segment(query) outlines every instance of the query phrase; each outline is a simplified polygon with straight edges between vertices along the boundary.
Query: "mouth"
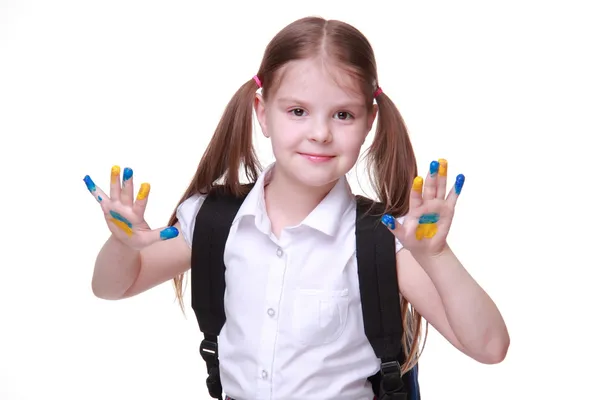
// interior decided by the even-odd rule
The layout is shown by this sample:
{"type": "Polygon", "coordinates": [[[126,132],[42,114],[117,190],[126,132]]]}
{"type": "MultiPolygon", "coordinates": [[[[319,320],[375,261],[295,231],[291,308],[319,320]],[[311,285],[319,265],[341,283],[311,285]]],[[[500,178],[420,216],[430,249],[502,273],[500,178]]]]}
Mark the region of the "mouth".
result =
{"type": "Polygon", "coordinates": [[[297,153],[311,161],[316,162],[323,162],[328,161],[334,158],[336,156],[323,154],[307,153],[297,153]]]}

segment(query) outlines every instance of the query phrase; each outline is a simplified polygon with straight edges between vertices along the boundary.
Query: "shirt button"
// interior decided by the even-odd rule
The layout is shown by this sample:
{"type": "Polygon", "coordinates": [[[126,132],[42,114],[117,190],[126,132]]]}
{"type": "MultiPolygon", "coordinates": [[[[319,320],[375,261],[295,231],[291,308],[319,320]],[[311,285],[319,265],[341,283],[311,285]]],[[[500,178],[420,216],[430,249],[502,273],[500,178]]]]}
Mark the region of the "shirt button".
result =
{"type": "Polygon", "coordinates": [[[281,257],[283,254],[283,250],[280,248],[278,248],[276,253],[278,257],[281,257]]]}
{"type": "Polygon", "coordinates": [[[272,317],[273,316],[275,315],[275,310],[271,308],[270,307],[267,311],[268,315],[272,317]]]}
{"type": "Polygon", "coordinates": [[[268,374],[264,369],[261,373],[261,377],[264,379],[267,379],[268,375],[268,374]]]}

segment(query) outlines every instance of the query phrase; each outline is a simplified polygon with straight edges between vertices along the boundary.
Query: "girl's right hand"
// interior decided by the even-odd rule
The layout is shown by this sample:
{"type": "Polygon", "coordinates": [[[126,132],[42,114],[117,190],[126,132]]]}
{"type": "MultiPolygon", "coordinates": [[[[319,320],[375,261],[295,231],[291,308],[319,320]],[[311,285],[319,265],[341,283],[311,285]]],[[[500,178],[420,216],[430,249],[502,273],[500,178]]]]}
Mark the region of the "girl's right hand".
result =
{"type": "Polygon", "coordinates": [[[124,244],[133,249],[140,250],[155,242],[175,238],[179,233],[175,226],[152,230],[143,218],[148,198],[150,187],[149,183],[142,183],[135,201],[133,197],[133,171],[129,168],[124,168],[122,181],[119,166],[113,166],[111,172],[110,196],[106,195],[93,181],[88,175],[83,178],[87,188],[99,203],[109,228],[113,235],[124,244]]]}

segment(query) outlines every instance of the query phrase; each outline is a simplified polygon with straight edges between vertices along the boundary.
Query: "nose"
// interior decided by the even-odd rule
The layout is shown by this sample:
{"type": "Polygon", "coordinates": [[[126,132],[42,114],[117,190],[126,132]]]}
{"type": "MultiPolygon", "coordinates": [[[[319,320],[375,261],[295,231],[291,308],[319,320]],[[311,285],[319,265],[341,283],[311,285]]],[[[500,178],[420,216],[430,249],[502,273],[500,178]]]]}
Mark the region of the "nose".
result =
{"type": "Polygon", "coordinates": [[[327,122],[316,122],[312,127],[309,134],[309,140],[315,142],[324,143],[329,143],[332,139],[332,135],[330,127],[327,122]]]}

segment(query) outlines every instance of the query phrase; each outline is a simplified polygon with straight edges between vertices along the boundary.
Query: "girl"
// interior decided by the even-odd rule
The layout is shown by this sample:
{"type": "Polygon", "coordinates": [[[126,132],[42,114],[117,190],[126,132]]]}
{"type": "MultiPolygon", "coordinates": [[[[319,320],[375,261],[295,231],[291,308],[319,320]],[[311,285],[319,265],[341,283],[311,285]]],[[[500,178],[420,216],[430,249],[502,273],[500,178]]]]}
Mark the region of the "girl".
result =
{"type": "Polygon", "coordinates": [[[119,166],[112,169],[109,197],[87,175],[83,180],[99,202],[112,234],[98,255],[91,285],[96,296],[107,300],[131,297],[172,278],[182,306],[182,276],[190,267],[190,249],[196,215],[209,189],[219,181],[232,193],[241,195],[240,166],[254,186],[244,201],[231,227],[224,258],[227,265],[225,307],[228,318],[219,336],[220,374],[224,392],[235,399],[373,399],[373,391],[367,380],[380,366],[366,339],[362,322],[355,254],[355,199],[344,176],[356,164],[360,150],[378,115],[375,137],[368,153],[368,171],[379,199],[388,210],[381,220],[396,237],[397,277],[403,305],[407,358],[403,372],[417,364],[421,316],[461,352],[484,364],[502,362],[510,344],[506,327],[496,305],[465,270],[446,242],[464,177],[459,174],[446,197],[448,163],[444,159],[432,162],[425,180],[418,176],[414,154],[403,120],[391,99],[379,88],[374,52],[365,36],[346,23],[306,17],[285,27],[267,46],[258,74],[242,85],[227,106],[194,177],[171,218],[168,228],[151,230],[143,218],[150,186],[143,182],[134,202],[132,170],[126,167],[121,183],[119,166]],[[262,172],[251,142],[253,110],[264,135],[270,139],[276,161],[262,172]]]}

